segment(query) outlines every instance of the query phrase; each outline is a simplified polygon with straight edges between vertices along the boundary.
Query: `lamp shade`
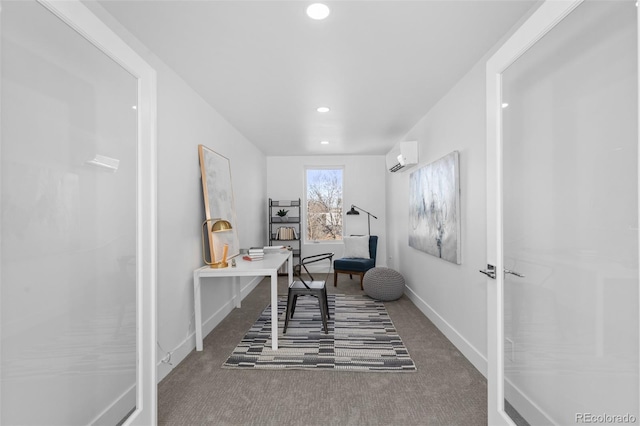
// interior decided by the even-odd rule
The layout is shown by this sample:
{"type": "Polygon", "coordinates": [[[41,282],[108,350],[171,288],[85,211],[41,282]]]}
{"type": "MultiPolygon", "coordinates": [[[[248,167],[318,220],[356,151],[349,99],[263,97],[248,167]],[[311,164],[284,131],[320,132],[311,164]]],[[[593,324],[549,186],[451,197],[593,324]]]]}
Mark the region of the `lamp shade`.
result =
{"type": "Polygon", "coordinates": [[[212,229],[212,232],[222,232],[232,230],[232,226],[229,221],[221,219],[214,222],[212,229]]]}
{"type": "Polygon", "coordinates": [[[361,208],[354,205],[351,205],[351,209],[345,214],[348,215],[358,215],[360,214],[358,210],[362,211],[368,215],[367,220],[368,218],[368,232],[369,236],[371,234],[370,223],[370,218],[373,217],[376,219],[378,218],[369,212],[361,208]]]}
{"type": "Polygon", "coordinates": [[[202,250],[204,262],[212,268],[223,268],[227,267],[226,257],[228,248],[227,244],[224,245],[223,257],[222,261],[215,262],[213,250],[212,238],[212,234],[232,230],[232,226],[229,221],[219,218],[207,219],[202,223],[202,250]],[[210,253],[211,261],[207,260],[206,255],[205,234],[207,235],[210,245],[210,253]],[[211,228],[211,234],[205,230],[207,222],[213,222],[213,226],[211,228]]]}

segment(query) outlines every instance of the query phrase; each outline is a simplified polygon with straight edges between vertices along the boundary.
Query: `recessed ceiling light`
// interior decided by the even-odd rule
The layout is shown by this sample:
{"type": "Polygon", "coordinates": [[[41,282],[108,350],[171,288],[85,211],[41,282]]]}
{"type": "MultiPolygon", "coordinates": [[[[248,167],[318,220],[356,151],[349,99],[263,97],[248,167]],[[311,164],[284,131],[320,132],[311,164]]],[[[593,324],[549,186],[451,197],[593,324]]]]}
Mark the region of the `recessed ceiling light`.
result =
{"type": "Polygon", "coordinates": [[[505,102],[506,103],[502,103],[502,108],[506,108],[510,105],[509,104],[505,102]]]}
{"type": "Polygon", "coordinates": [[[311,18],[316,20],[320,20],[324,19],[329,16],[330,12],[329,7],[324,4],[320,3],[314,3],[309,6],[306,10],[307,15],[311,18]]]}
{"type": "Polygon", "coordinates": [[[318,107],[317,110],[318,112],[325,113],[330,111],[330,108],[322,106],[323,107],[318,107]]]}
{"type": "Polygon", "coordinates": [[[320,142],[322,145],[328,145],[329,143],[329,141],[324,140],[320,142]]]}

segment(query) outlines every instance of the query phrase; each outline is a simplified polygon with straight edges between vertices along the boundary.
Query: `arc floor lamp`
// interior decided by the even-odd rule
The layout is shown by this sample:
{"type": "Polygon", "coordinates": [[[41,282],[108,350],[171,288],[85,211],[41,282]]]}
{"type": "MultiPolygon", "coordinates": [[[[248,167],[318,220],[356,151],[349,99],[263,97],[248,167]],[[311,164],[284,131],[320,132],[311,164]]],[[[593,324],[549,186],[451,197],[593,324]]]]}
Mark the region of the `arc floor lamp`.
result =
{"type": "Polygon", "coordinates": [[[351,209],[345,214],[348,215],[358,215],[360,214],[358,210],[368,214],[368,235],[371,235],[370,228],[370,218],[372,217],[377,220],[377,217],[369,212],[357,206],[353,205],[351,205],[351,209]]]}

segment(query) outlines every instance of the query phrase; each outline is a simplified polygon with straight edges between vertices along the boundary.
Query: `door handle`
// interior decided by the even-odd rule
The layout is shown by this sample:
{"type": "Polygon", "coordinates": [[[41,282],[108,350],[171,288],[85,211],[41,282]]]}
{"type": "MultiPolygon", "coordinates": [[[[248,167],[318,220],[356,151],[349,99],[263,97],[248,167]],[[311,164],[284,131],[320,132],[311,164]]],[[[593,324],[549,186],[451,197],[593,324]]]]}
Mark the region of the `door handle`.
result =
{"type": "Polygon", "coordinates": [[[507,274],[511,274],[518,277],[526,277],[522,274],[511,270],[505,269],[504,268],[504,273],[507,274]]]}
{"type": "Polygon", "coordinates": [[[495,266],[490,264],[487,264],[487,269],[485,270],[479,270],[480,273],[484,274],[490,278],[492,279],[496,279],[495,272],[495,266]]]}
{"type": "MultiPolygon", "coordinates": [[[[484,270],[479,270],[479,272],[487,276],[492,279],[496,279],[496,277],[495,273],[496,269],[494,265],[488,264],[487,263],[487,268],[484,270]]],[[[524,278],[526,276],[522,274],[508,269],[504,269],[504,273],[506,274],[510,274],[515,276],[524,278]]]]}

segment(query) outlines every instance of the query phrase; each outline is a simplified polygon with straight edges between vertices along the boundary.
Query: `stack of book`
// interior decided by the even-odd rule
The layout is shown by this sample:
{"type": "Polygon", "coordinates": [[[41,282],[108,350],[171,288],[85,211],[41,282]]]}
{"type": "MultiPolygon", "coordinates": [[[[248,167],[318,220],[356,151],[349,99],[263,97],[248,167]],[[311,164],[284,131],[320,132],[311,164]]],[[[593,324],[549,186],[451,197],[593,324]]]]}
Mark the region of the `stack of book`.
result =
{"type": "Polygon", "coordinates": [[[248,251],[247,255],[243,256],[243,259],[247,260],[252,261],[262,260],[264,257],[264,249],[261,247],[251,247],[248,251]]]}
{"type": "Polygon", "coordinates": [[[276,236],[276,240],[297,240],[298,238],[297,232],[295,228],[293,227],[280,227],[277,231],[276,236]]]}

